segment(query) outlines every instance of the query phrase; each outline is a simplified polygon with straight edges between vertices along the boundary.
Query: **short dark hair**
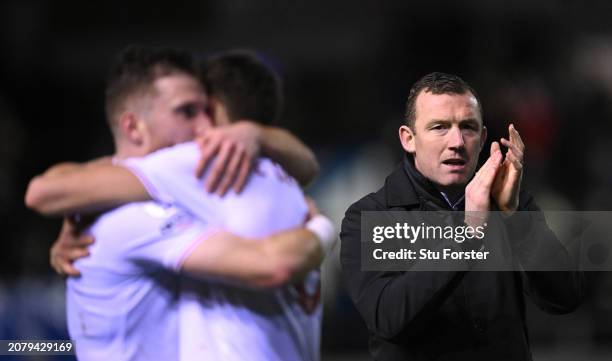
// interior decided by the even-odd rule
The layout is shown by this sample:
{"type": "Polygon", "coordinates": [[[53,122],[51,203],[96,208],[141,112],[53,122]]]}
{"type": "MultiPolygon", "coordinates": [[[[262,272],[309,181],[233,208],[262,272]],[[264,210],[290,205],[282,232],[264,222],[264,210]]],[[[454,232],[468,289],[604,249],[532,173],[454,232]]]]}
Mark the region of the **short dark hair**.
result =
{"type": "Polygon", "coordinates": [[[138,45],[129,45],[119,52],[108,74],[105,97],[105,108],[108,122],[112,129],[115,125],[115,118],[124,106],[127,99],[135,93],[148,91],[157,78],[176,73],[184,73],[199,78],[193,57],[189,52],[177,49],[149,47],[138,45]]]}
{"type": "Polygon", "coordinates": [[[475,90],[466,82],[458,76],[439,72],[434,72],[424,76],[413,85],[409,93],[406,104],[405,120],[408,126],[414,130],[416,115],[416,99],[421,92],[430,92],[437,95],[442,94],[463,94],[470,92],[476,98],[481,117],[484,117],[480,100],[475,90]]]}
{"type": "Polygon", "coordinates": [[[275,123],[280,115],[283,101],[281,87],[281,81],[278,75],[252,52],[245,50],[233,50],[215,55],[204,61],[201,68],[204,83],[209,96],[213,96],[225,105],[230,120],[249,119],[265,124],[275,123]]]}

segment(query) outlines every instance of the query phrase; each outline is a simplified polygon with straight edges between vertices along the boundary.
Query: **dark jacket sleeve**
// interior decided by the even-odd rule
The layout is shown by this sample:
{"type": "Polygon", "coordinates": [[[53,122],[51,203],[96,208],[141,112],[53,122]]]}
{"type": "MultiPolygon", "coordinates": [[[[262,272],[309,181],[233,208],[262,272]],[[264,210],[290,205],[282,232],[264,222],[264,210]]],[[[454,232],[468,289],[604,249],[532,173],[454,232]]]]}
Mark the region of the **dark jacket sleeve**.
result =
{"type": "Polygon", "coordinates": [[[389,272],[361,271],[361,211],[370,211],[385,210],[383,205],[378,204],[374,198],[370,195],[353,204],[347,211],[343,220],[340,237],[341,241],[341,249],[340,258],[342,270],[342,277],[350,297],[364,320],[369,330],[377,336],[384,339],[392,339],[405,336],[407,332],[419,333],[422,327],[427,327],[428,322],[433,317],[440,306],[463,278],[465,272],[409,272],[389,272]]]}
{"type": "Polygon", "coordinates": [[[516,212],[508,221],[508,227],[511,244],[517,255],[520,263],[525,270],[521,274],[524,290],[540,308],[550,313],[560,314],[570,312],[577,308],[584,298],[585,292],[585,280],[584,273],[578,270],[576,261],[548,226],[543,213],[528,194],[524,193],[521,197],[520,212],[516,212]],[[538,267],[543,267],[547,269],[555,269],[559,271],[537,271],[538,267]]]}

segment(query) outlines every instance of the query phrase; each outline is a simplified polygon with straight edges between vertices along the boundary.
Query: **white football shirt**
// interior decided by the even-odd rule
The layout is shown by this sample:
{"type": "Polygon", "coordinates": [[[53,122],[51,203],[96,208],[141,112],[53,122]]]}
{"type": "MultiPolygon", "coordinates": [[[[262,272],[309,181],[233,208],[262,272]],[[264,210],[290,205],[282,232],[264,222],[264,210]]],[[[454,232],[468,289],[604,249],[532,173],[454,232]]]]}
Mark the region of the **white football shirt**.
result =
{"type": "Polygon", "coordinates": [[[89,247],[90,256],[76,261],[75,265],[81,272],[81,277],[67,279],[67,318],[70,337],[75,341],[76,354],[79,360],[179,360],[178,290],[179,286],[177,270],[183,257],[202,240],[210,236],[210,229],[187,213],[175,207],[149,202],[142,202],[122,206],[99,217],[89,230],[96,242],[89,247]]]}
{"type": "MultiPolygon", "coordinates": [[[[321,309],[319,301],[319,272],[312,272],[305,285],[297,286],[291,285],[271,290],[251,290],[210,282],[203,283],[185,282],[182,286],[180,308],[181,326],[181,360],[264,360],[268,361],[319,360],[321,309]]],[[[238,195],[232,192],[222,197],[205,192],[203,181],[195,177],[194,168],[201,154],[196,143],[188,142],[160,150],[143,158],[130,159],[125,164],[140,179],[154,199],[177,206],[191,213],[206,224],[249,238],[265,237],[274,233],[303,225],[307,214],[307,206],[302,192],[294,179],[288,176],[281,167],[267,159],[260,159],[243,191],[238,195]]]]}

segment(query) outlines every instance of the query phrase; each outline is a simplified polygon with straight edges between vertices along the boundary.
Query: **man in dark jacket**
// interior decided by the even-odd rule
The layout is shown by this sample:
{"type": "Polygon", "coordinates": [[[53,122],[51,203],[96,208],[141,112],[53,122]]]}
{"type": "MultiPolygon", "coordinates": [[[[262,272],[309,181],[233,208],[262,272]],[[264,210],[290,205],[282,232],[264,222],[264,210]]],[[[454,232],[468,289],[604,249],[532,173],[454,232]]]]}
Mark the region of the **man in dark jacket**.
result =
{"type": "MultiPolygon", "coordinates": [[[[493,142],[488,160],[476,171],[478,156],[486,140],[486,129],[483,125],[481,104],[475,91],[459,77],[441,73],[433,73],[424,77],[413,86],[408,97],[405,124],[399,128],[400,141],[407,154],[404,160],[387,179],[383,188],[362,198],[349,208],[342,223],[341,240],[341,260],[343,279],[350,296],[369,329],[371,355],[378,360],[531,360],[525,317],[524,293],[529,295],[538,306],[551,313],[567,313],[576,308],[582,299],[583,290],[582,273],[571,271],[571,258],[548,227],[538,207],[527,193],[521,190],[524,145],[517,130],[510,124],[508,139],[501,138],[501,143],[509,149],[503,156],[499,143],[493,142]],[[424,210],[466,211],[464,224],[475,227],[485,225],[492,216],[491,211],[499,211],[510,240],[510,248],[524,271],[516,272],[476,272],[471,270],[419,272],[415,271],[364,271],[361,262],[361,211],[420,211],[424,210]],[[533,272],[528,266],[539,264],[536,255],[546,256],[546,252],[565,265],[565,272],[533,272]],[[522,219],[522,213],[531,215],[522,219]]],[[[460,246],[475,249],[487,248],[486,237],[481,243],[467,242],[460,246]]]]}

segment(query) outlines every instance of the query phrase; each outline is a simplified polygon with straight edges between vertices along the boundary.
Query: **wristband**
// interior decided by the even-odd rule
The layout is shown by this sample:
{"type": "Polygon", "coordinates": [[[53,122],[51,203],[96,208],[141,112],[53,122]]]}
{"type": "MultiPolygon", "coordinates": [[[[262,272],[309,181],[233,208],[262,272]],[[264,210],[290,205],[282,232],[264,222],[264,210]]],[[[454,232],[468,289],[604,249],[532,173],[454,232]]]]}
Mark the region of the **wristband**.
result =
{"type": "Polygon", "coordinates": [[[336,231],[334,226],[332,222],[326,217],[321,214],[316,215],[306,222],[305,228],[314,233],[318,238],[320,242],[321,246],[323,250],[323,255],[326,256],[330,252],[334,245],[337,239],[336,235],[336,231]]]}

